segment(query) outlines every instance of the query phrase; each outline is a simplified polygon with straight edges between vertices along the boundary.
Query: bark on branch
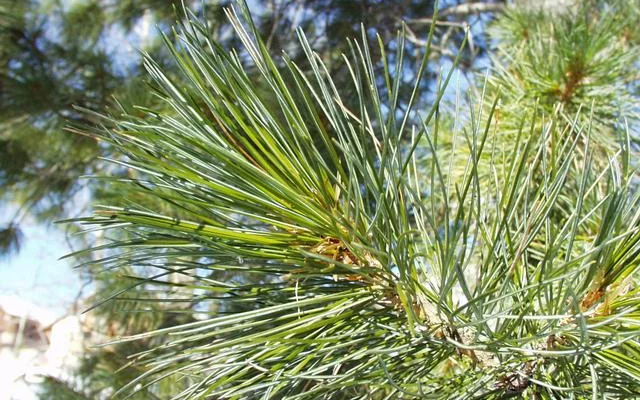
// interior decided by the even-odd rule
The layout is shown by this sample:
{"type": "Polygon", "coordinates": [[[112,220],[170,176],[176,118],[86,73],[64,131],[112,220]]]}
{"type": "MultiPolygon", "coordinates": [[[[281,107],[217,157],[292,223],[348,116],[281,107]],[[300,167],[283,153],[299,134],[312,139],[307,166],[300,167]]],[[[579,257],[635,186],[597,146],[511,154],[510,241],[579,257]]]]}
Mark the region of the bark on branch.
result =
{"type": "MultiPolygon", "coordinates": [[[[502,11],[505,6],[503,3],[495,3],[476,2],[472,3],[465,3],[445,8],[438,12],[438,18],[442,18],[450,16],[457,16],[461,17],[473,14],[502,11]]],[[[407,22],[415,24],[428,24],[433,23],[433,18],[416,18],[407,20],[407,22]]],[[[445,21],[438,21],[439,24],[443,24],[445,21]]]]}
{"type": "Polygon", "coordinates": [[[448,7],[440,11],[439,12],[439,16],[444,17],[452,15],[462,15],[462,16],[476,13],[480,13],[501,11],[504,6],[502,3],[495,3],[475,2],[473,3],[465,3],[454,6],[448,7]]]}

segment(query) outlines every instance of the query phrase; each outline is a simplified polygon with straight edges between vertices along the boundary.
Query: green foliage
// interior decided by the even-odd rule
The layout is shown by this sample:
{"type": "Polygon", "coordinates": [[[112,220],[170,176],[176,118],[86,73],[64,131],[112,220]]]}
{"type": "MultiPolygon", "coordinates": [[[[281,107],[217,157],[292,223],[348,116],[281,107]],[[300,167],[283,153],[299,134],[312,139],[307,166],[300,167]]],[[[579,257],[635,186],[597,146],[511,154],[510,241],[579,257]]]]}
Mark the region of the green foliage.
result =
{"type": "MultiPolygon", "coordinates": [[[[486,106],[497,96],[499,100],[495,115],[496,128],[489,132],[488,141],[501,144],[484,156],[486,162],[479,166],[482,180],[492,179],[489,158],[508,160],[518,149],[518,135],[537,135],[546,130],[550,130],[549,139],[545,144],[552,155],[564,138],[578,138],[582,148],[585,144],[578,131],[587,132],[591,150],[599,154],[591,160],[601,168],[606,168],[609,157],[621,147],[634,148],[639,140],[636,128],[627,129],[628,125],[635,127],[640,122],[636,87],[640,48],[632,38],[638,31],[636,22],[639,10],[635,2],[617,1],[599,5],[592,1],[556,14],[537,9],[509,8],[488,29],[492,43],[491,64],[492,72],[485,77],[486,84],[481,88],[486,106]],[[522,133],[523,120],[537,114],[536,128],[522,133]]],[[[451,171],[452,179],[459,179],[464,172],[465,160],[469,155],[464,137],[444,136],[446,157],[457,157],[456,167],[451,171]]],[[[575,193],[581,176],[575,175],[568,182],[568,191],[575,193]]],[[[497,168],[496,172],[504,177],[508,170],[497,168]]],[[[631,157],[631,163],[637,165],[635,157],[631,157]]]]}
{"type": "MultiPolygon", "coordinates": [[[[492,35],[498,40],[497,55],[503,62],[496,64],[498,73],[493,79],[506,90],[504,103],[532,108],[531,104],[538,102],[549,114],[559,104],[567,118],[573,118],[580,108],[586,108],[582,120],[597,123],[599,129],[609,129],[623,118],[638,118],[638,113],[629,83],[637,79],[637,65],[640,50],[630,35],[637,30],[636,25],[640,10],[635,2],[617,1],[604,7],[595,7],[587,2],[576,10],[563,13],[551,19],[541,11],[533,15],[529,12],[515,9],[506,12],[492,30],[492,35]]],[[[594,140],[606,140],[606,135],[598,135],[594,140]]]]}
{"type": "Polygon", "coordinates": [[[0,3],[0,10],[6,10],[11,19],[0,19],[0,38],[2,42],[0,54],[0,140],[3,152],[0,167],[0,200],[14,204],[21,210],[13,218],[1,223],[17,227],[25,216],[30,215],[46,220],[64,215],[70,208],[70,200],[82,187],[76,183],[77,178],[95,158],[97,150],[96,141],[62,131],[65,120],[83,121],[83,117],[72,109],[73,104],[89,107],[104,107],[108,95],[120,82],[109,68],[110,61],[104,52],[96,50],[97,37],[89,37],[87,32],[74,32],[54,38],[52,32],[52,20],[63,17],[52,11],[51,21],[47,21],[37,13],[39,2],[10,2],[6,5],[0,3]]]}
{"type": "Polygon", "coordinates": [[[82,393],[71,388],[70,385],[58,379],[50,377],[45,377],[38,394],[40,399],[47,400],[45,399],[68,400],[84,400],[88,398],[82,394],[82,393]]]}
{"type": "MultiPolygon", "coordinates": [[[[121,301],[153,315],[159,302],[164,314],[183,317],[134,328],[141,331],[111,344],[141,346],[133,360],[137,374],[118,394],[170,393],[173,398],[333,398],[338,399],[445,398],[632,398],[640,395],[640,299],[637,286],[640,261],[640,197],[633,182],[631,132],[616,130],[616,140],[605,141],[599,127],[615,123],[611,96],[592,102],[591,118],[574,115],[590,88],[576,88],[570,108],[547,104],[547,81],[558,80],[572,58],[552,57],[560,66],[539,66],[544,79],[530,97],[514,96],[521,88],[506,86],[501,98],[488,83],[486,97],[471,98],[468,114],[457,108],[448,116],[440,105],[453,70],[441,78],[432,108],[420,108],[434,24],[409,92],[402,90],[406,44],[399,34],[395,51],[388,54],[381,38],[373,47],[364,33],[361,41],[350,41],[344,64],[350,82],[338,84],[300,30],[298,35],[308,71],[286,56],[274,61],[244,6],[242,19],[232,10],[227,13],[243,49],[230,51],[209,36],[207,26],[191,17],[167,43],[182,77],[169,74],[148,55],[143,62],[162,107],[123,108],[102,119],[105,128],[94,133],[121,154],[113,163],[134,173],[117,181],[128,187],[126,203],[98,207],[94,216],[75,221],[109,236],[110,241],[75,256],[95,255],[87,264],[106,271],[122,270],[130,281],[95,305],[121,301]]],[[[587,54],[611,54],[599,37],[585,36],[587,54]]],[[[586,28],[573,29],[569,17],[560,17],[560,31],[577,41],[586,28]]],[[[612,75],[611,81],[593,81],[605,93],[628,75],[612,75]]],[[[572,50],[568,44],[554,47],[559,52],[572,50]]],[[[622,55],[609,62],[627,63],[622,55]]]]}
{"type": "Polygon", "coordinates": [[[9,256],[15,253],[19,250],[21,244],[22,238],[22,233],[18,226],[12,225],[8,225],[0,230],[0,255],[9,256]]]}
{"type": "MultiPolygon", "coordinates": [[[[152,0],[20,1],[0,0],[0,141],[11,144],[7,160],[21,159],[16,163],[0,163],[0,200],[18,205],[23,211],[10,221],[2,221],[3,226],[18,225],[24,217],[31,216],[42,222],[74,215],[78,206],[75,195],[80,192],[97,200],[121,196],[106,186],[88,188],[85,180],[76,180],[77,176],[111,168],[98,161],[99,157],[117,157],[107,147],[64,131],[65,126],[91,125],[98,122],[76,110],[75,106],[95,110],[115,107],[114,96],[122,105],[141,104],[156,109],[160,106],[148,96],[141,59],[134,52],[123,62],[121,48],[111,42],[124,40],[151,53],[168,75],[174,75],[177,67],[160,43],[156,29],[167,33],[174,21],[186,18],[181,9],[182,1],[152,0]],[[143,32],[147,30],[136,40],[136,32],[143,32]]],[[[348,85],[349,74],[340,61],[342,53],[346,50],[344,38],[358,35],[359,23],[363,20],[368,26],[377,28],[390,48],[394,46],[394,36],[402,18],[416,18],[432,15],[433,1],[339,2],[275,0],[258,4],[254,17],[258,31],[271,52],[278,53],[284,49],[305,70],[304,53],[295,38],[295,30],[298,25],[313,35],[309,39],[328,66],[338,85],[348,85]]],[[[227,2],[215,0],[187,0],[183,4],[207,21],[207,32],[226,48],[239,47],[221,8],[227,2]]],[[[446,27],[438,27],[435,37],[444,54],[462,40],[461,34],[446,27]]],[[[411,90],[411,76],[418,66],[407,61],[405,65],[406,78],[401,91],[411,90]]],[[[450,13],[449,22],[459,24],[470,16],[450,13]]],[[[421,45],[408,45],[406,56],[416,51],[421,45]]],[[[353,95],[344,99],[347,104],[356,100],[353,95]]],[[[432,80],[424,79],[424,86],[428,87],[432,80]]],[[[381,56],[372,53],[373,61],[381,56]]]]}

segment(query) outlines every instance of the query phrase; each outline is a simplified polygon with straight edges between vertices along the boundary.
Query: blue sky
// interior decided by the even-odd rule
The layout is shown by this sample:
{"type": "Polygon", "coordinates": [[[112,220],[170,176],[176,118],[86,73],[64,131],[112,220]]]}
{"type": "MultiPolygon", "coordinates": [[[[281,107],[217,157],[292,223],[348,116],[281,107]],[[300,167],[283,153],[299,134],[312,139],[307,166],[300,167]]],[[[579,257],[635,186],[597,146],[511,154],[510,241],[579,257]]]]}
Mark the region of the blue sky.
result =
{"type": "MultiPolygon", "coordinates": [[[[64,315],[72,304],[82,285],[80,275],[72,269],[71,263],[58,259],[69,251],[64,232],[58,227],[51,225],[39,224],[27,217],[20,225],[23,235],[23,246],[20,252],[8,257],[0,258],[0,295],[14,295],[42,307],[50,309],[60,316],[64,315]]],[[[7,215],[11,215],[16,209],[10,205],[4,204],[0,216],[0,220],[4,220],[7,215]]]]}

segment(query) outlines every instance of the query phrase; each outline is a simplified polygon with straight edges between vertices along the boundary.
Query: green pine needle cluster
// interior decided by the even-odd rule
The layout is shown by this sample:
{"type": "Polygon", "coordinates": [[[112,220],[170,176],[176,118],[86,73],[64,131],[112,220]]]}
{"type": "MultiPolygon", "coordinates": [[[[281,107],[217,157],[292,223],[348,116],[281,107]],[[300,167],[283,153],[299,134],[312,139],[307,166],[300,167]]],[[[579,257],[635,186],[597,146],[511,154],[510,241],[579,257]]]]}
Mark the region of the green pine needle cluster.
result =
{"type": "MultiPolygon", "coordinates": [[[[607,21],[582,24],[564,16],[551,32],[561,41],[535,31],[549,22],[533,25],[520,54],[503,55],[517,59],[486,84],[482,96],[470,98],[469,112],[440,106],[454,69],[442,77],[431,109],[417,109],[434,30],[432,26],[413,90],[406,99],[399,95],[406,47],[401,33],[395,54],[386,54],[383,42],[352,41],[344,61],[352,78],[349,87],[338,87],[301,31],[299,37],[310,69],[303,70],[285,56],[273,59],[252,24],[246,4],[226,12],[244,48],[230,51],[208,38],[206,25],[193,17],[175,32],[180,41],[166,40],[183,76],[177,81],[148,56],[145,65],[162,110],[139,108],[106,116],[100,138],[124,156],[113,163],[132,171],[131,179],[118,179],[128,190],[129,203],[99,207],[94,216],[77,221],[112,238],[107,243],[75,255],[94,254],[90,265],[108,271],[126,267],[133,281],[96,304],[113,301],[164,302],[168,311],[189,316],[112,342],[146,344],[131,360],[141,372],[116,393],[124,397],[150,390],[166,380],[172,381],[174,399],[372,399],[633,398],[640,395],[640,300],[638,282],[640,262],[640,193],[636,190],[632,131],[618,126],[637,104],[624,79],[633,48],[610,48],[609,35],[619,34],[607,21]],[[578,60],[562,57],[578,40],[583,46],[578,60]],[[380,66],[372,63],[372,49],[383,54],[380,66]],[[247,58],[258,76],[246,72],[247,58]]],[[[508,13],[504,25],[518,19],[508,13]]]]}
{"type": "Polygon", "coordinates": [[[638,80],[638,64],[640,57],[637,34],[637,21],[640,16],[640,7],[637,2],[614,1],[597,8],[590,1],[573,11],[549,18],[542,12],[534,13],[518,9],[508,10],[489,31],[498,44],[494,53],[497,60],[493,85],[499,85],[505,88],[504,104],[529,107],[536,102],[548,112],[558,106],[566,118],[573,119],[580,109],[584,108],[581,121],[596,124],[603,133],[594,137],[597,143],[612,147],[612,128],[623,118],[638,119],[637,97],[634,96],[632,83],[638,80]]]}

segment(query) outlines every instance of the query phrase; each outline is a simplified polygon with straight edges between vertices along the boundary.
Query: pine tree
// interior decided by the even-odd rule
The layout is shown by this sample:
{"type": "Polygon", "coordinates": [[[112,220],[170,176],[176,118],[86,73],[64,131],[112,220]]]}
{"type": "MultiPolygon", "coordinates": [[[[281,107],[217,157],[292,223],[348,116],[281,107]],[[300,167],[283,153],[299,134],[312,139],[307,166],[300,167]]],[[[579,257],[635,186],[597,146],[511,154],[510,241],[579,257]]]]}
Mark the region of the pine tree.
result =
{"type": "Polygon", "coordinates": [[[640,395],[640,301],[638,283],[640,259],[640,205],[636,167],[637,88],[633,87],[638,61],[636,6],[631,0],[607,4],[592,2],[566,14],[511,10],[502,16],[492,30],[499,49],[493,63],[498,72],[484,81],[473,95],[450,104],[445,93],[455,69],[442,74],[431,106],[427,107],[422,79],[428,71],[434,23],[410,91],[400,91],[405,61],[405,36],[400,32],[395,52],[387,52],[383,41],[351,40],[344,61],[350,82],[338,85],[301,30],[298,34],[307,70],[288,58],[272,58],[244,5],[227,10],[228,17],[243,48],[230,51],[208,37],[206,24],[192,15],[166,43],[183,77],[169,76],[151,56],[144,64],[163,107],[113,111],[93,133],[123,155],[117,164],[136,172],[134,178],[120,179],[132,202],[98,207],[94,216],[76,221],[113,239],[80,255],[102,252],[87,263],[106,272],[125,268],[133,282],[97,303],[131,301],[138,307],[165,305],[162,312],[182,316],[112,342],[117,346],[142,346],[132,359],[138,374],[117,395],[166,394],[159,386],[167,381],[172,398],[281,398],[382,399],[405,398],[633,398],[640,395]]]}

